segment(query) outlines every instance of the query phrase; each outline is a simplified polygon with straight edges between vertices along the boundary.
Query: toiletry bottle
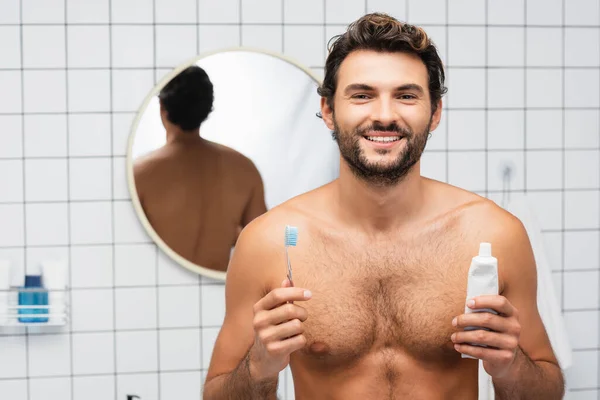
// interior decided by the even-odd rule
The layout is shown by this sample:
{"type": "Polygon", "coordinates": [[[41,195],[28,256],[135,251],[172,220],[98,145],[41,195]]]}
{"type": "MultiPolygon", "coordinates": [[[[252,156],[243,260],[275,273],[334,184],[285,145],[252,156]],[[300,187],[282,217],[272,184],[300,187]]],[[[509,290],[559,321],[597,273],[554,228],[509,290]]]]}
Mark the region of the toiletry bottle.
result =
{"type": "MultiPolygon", "coordinates": [[[[480,243],[479,254],[472,258],[471,266],[468,273],[467,294],[467,301],[475,297],[485,295],[497,295],[499,291],[498,276],[498,262],[496,258],[492,256],[492,249],[490,243],[480,243]]],[[[496,310],[486,309],[471,309],[465,303],[465,314],[481,312],[489,312],[497,315],[496,310]]],[[[490,330],[483,327],[465,327],[464,331],[477,330],[477,329],[490,330]]],[[[473,357],[463,354],[461,358],[473,358],[473,357]]]]}
{"type": "Polygon", "coordinates": [[[9,260],[0,260],[0,326],[8,322],[9,317],[9,313],[10,299],[9,295],[11,275],[11,268],[9,260]]]}
{"type": "MultiPolygon", "coordinates": [[[[26,275],[24,290],[20,290],[18,298],[19,302],[19,306],[48,306],[48,293],[43,289],[42,282],[42,277],[39,273],[35,275],[26,275]]],[[[26,323],[44,323],[48,321],[48,309],[44,307],[38,308],[32,307],[30,308],[19,308],[19,322],[26,323]],[[35,317],[36,314],[45,314],[45,316],[35,317]]]]}

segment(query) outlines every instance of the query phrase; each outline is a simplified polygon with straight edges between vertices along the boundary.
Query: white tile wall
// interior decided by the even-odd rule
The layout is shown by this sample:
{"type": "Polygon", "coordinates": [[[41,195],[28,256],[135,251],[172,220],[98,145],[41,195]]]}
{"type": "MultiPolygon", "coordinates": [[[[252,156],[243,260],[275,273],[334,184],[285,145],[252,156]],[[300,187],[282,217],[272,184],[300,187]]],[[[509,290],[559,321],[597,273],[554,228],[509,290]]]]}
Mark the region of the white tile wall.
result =
{"type": "MultiPolygon", "coordinates": [[[[557,292],[575,353],[574,365],[568,372],[568,400],[598,399],[600,246],[600,7],[598,0],[368,0],[264,0],[92,0],[3,0],[0,15],[0,127],[0,258],[10,259],[19,270],[30,269],[47,257],[64,257],[70,260],[72,319],[70,326],[47,334],[25,336],[23,330],[0,330],[0,394],[13,400],[102,400],[137,395],[145,400],[198,399],[224,312],[224,286],[179,267],[153,244],[138,222],[130,202],[125,173],[126,145],[133,117],[155,82],[173,67],[199,53],[239,45],[254,46],[284,53],[322,75],[328,38],[345,30],[345,25],[367,11],[382,11],[424,26],[438,46],[447,69],[449,91],[441,124],[428,144],[422,163],[422,174],[500,199],[503,186],[501,171],[506,164],[514,167],[510,190],[527,190],[540,222],[557,292]]],[[[282,399],[293,399],[293,381],[286,370],[279,392],[282,399]]]]}

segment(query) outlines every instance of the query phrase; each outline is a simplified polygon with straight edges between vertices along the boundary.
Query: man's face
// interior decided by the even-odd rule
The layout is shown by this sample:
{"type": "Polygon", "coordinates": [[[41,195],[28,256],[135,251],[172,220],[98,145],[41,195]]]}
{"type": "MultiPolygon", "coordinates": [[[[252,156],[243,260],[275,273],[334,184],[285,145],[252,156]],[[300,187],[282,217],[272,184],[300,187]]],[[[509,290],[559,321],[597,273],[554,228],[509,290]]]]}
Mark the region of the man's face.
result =
{"type": "Polygon", "coordinates": [[[431,103],[428,88],[428,74],[425,66],[417,56],[404,53],[383,53],[362,50],[353,52],[347,56],[338,69],[337,88],[334,97],[334,112],[322,99],[322,114],[327,125],[333,132],[333,137],[337,141],[342,156],[356,175],[371,183],[379,185],[391,185],[401,180],[412,167],[418,162],[426,144],[429,132],[437,127],[441,114],[441,101],[435,114],[431,114],[431,103]]]}

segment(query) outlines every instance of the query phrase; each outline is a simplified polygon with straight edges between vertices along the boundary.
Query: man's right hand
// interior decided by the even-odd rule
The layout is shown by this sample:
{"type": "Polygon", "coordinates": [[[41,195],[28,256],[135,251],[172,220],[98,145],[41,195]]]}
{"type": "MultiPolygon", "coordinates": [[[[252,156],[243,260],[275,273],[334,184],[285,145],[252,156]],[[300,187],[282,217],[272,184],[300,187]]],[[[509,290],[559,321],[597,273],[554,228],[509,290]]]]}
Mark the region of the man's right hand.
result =
{"type": "Polygon", "coordinates": [[[291,353],[304,347],[306,343],[306,338],[303,334],[304,330],[303,323],[307,318],[307,312],[304,308],[293,303],[295,301],[305,301],[311,298],[312,294],[303,288],[291,287],[287,277],[282,283],[282,287],[274,289],[254,305],[254,314],[253,325],[255,333],[255,342],[250,353],[250,373],[252,378],[259,381],[276,378],[279,374],[289,363],[291,353]]]}

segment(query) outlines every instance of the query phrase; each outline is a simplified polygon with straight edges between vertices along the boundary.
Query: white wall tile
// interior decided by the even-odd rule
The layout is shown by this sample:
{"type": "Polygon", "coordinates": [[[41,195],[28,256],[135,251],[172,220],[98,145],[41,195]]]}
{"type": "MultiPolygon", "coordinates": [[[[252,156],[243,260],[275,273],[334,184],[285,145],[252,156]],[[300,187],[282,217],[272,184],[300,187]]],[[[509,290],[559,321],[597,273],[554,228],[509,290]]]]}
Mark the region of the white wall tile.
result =
{"type": "Polygon", "coordinates": [[[94,202],[72,203],[70,205],[71,216],[70,220],[71,240],[72,244],[104,244],[113,242],[113,221],[111,207],[111,202],[94,202]]]}
{"type": "Polygon", "coordinates": [[[268,23],[282,23],[282,0],[241,0],[241,16],[243,23],[251,23],[255,24],[268,23]]]}
{"type": "Polygon", "coordinates": [[[429,152],[425,151],[421,158],[421,175],[432,179],[444,182],[448,181],[447,180],[447,154],[440,152],[429,152]]]}
{"type": "Polygon", "coordinates": [[[158,292],[159,304],[159,325],[161,328],[190,327],[195,327],[200,326],[200,305],[201,301],[200,294],[200,288],[197,286],[190,286],[186,287],[178,286],[172,287],[160,287],[158,292]],[[178,312],[173,312],[173,310],[178,310],[178,312]]]}
{"type": "Polygon", "coordinates": [[[84,156],[107,156],[111,155],[111,137],[110,133],[111,129],[111,119],[109,114],[72,114],[68,116],[69,130],[69,155],[81,157],[84,156]]]}
{"type": "Polygon", "coordinates": [[[565,269],[569,270],[574,269],[581,270],[586,269],[596,270],[600,268],[599,252],[600,240],[600,232],[596,231],[566,231],[564,235],[565,261],[565,269]]]}
{"type": "Polygon", "coordinates": [[[62,378],[42,379],[32,379],[29,384],[30,390],[30,400],[42,400],[53,399],[70,400],[73,398],[71,394],[71,378],[66,378],[62,378]]]}
{"type": "Polygon", "coordinates": [[[172,371],[181,370],[200,369],[201,365],[200,333],[200,329],[172,329],[159,331],[160,343],[160,361],[161,371],[172,371]]]}
{"type": "Polygon", "coordinates": [[[202,326],[220,326],[223,322],[225,315],[225,285],[211,285],[202,287],[202,326]]]}
{"type": "MultiPolygon", "coordinates": [[[[524,66],[525,61],[524,40],[525,35],[524,28],[506,27],[488,27],[488,66],[524,66]]],[[[481,53],[483,47],[478,49],[481,53]]]]}
{"type": "Polygon", "coordinates": [[[408,22],[412,24],[422,25],[425,24],[446,24],[446,6],[447,2],[443,0],[432,0],[425,2],[421,0],[408,0],[408,22]]]}
{"type": "Polygon", "coordinates": [[[156,371],[158,367],[158,336],[158,331],[134,331],[130,332],[116,332],[117,356],[117,372],[121,373],[136,372],[149,372],[156,371]]]}
{"type": "Polygon", "coordinates": [[[154,86],[153,81],[153,70],[114,70],[112,74],[112,97],[113,111],[124,112],[137,112],[142,105],[143,101],[152,90],[154,86]]]}
{"type": "Polygon", "coordinates": [[[597,110],[565,110],[565,148],[596,148],[600,147],[600,136],[598,133],[600,130],[600,112],[597,110]]]}
{"type": "Polygon", "coordinates": [[[199,50],[201,54],[219,50],[225,48],[236,47],[241,45],[240,26],[232,25],[214,25],[206,26],[200,25],[198,32],[199,38],[199,50]]]}
{"type": "Polygon", "coordinates": [[[567,150],[565,154],[565,171],[566,177],[565,187],[568,189],[581,189],[585,188],[596,189],[600,189],[600,152],[597,150],[567,150]]]}
{"type": "Polygon", "coordinates": [[[527,189],[539,190],[562,189],[563,167],[563,158],[562,151],[528,151],[526,157],[527,181],[527,189]]]}
{"type": "Polygon", "coordinates": [[[58,114],[54,115],[35,114],[33,115],[25,115],[24,120],[24,149],[26,157],[67,157],[67,120],[65,115],[58,114]]]}
{"type": "Polygon", "coordinates": [[[20,380],[4,380],[0,381],[0,393],[6,396],[12,400],[30,400],[29,397],[27,380],[22,379],[20,380]]]}
{"type": "Polygon", "coordinates": [[[85,398],[87,400],[104,400],[112,398],[115,396],[115,377],[111,375],[109,376],[93,376],[73,377],[73,399],[85,398]]]}
{"type": "Polygon", "coordinates": [[[115,328],[118,330],[153,329],[157,328],[157,309],[156,288],[119,288],[115,289],[116,319],[116,324],[115,328]]]}
{"type": "Polygon", "coordinates": [[[22,23],[65,23],[65,0],[28,0],[22,4],[22,23]]]}
{"type": "Polygon", "coordinates": [[[106,112],[110,110],[110,74],[108,70],[70,70],[68,73],[69,84],[68,93],[68,103],[69,111],[74,112],[106,112]]]}
{"type": "Polygon", "coordinates": [[[0,378],[25,378],[27,373],[26,344],[26,336],[0,336],[0,348],[2,348],[2,361],[0,364],[0,378]]]}
{"type": "Polygon", "coordinates": [[[485,6],[485,2],[478,0],[456,0],[448,2],[448,24],[473,24],[482,25],[486,23],[485,6]]]}
{"type": "Polygon", "coordinates": [[[111,15],[113,23],[149,23],[153,22],[153,0],[122,0],[111,4],[111,15]]]}
{"type": "Polygon", "coordinates": [[[526,113],[526,137],[527,147],[534,149],[558,149],[562,147],[563,134],[562,133],[563,120],[562,111],[556,110],[527,110],[526,113]]]}
{"type": "Polygon", "coordinates": [[[133,245],[115,245],[115,286],[132,286],[155,285],[157,281],[157,252],[156,247],[152,244],[137,244],[133,245]]]}
{"type": "Polygon", "coordinates": [[[524,128],[524,111],[518,110],[490,110],[488,113],[487,130],[488,128],[488,140],[487,144],[489,149],[523,149],[525,145],[524,128]]]}
{"type": "Polygon", "coordinates": [[[22,112],[22,100],[21,77],[21,71],[0,71],[0,85],[3,89],[0,93],[0,109],[4,113],[18,113],[22,112]]]}
{"type": "Polygon", "coordinates": [[[70,248],[71,254],[71,286],[74,288],[97,287],[112,287],[113,281],[113,251],[112,246],[106,245],[95,245],[91,246],[75,246],[70,248]]]}
{"type": "Polygon", "coordinates": [[[485,28],[479,27],[454,27],[450,26],[448,29],[448,37],[449,57],[448,62],[451,67],[466,66],[476,67],[485,65],[485,51],[482,50],[485,48],[485,28]],[[464,46],[463,44],[468,42],[472,44],[469,46],[464,46]]]}
{"type": "Polygon", "coordinates": [[[142,374],[133,374],[117,375],[117,399],[128,399],[132,398],[127,396],[138,396],[138,398],[146,400],[159,400],[159,395],[158,391],[159,383],[159,376],[155,373],[146,373],[142,374]]]}
{"type": "Polygon", "coordinates": [[[319,66],[325,64],[324,31],[320,26],[284,26],[284,39],[283,48],[286,55],[307,66],[319,66]],[[314,43],[314,45],[308,46],[307,43],[314,43]]]}
{"type": "Polygon", "coordinates": [[[69,241],[68,232],[68,208],[66,203],[49,203],[47,204],[26,204],[26,231],[27,245],[32,246],[40,246],[67,245],[69,241]]]}
{"type": "Polygon", "coordinates": [[[68,23],[109,23],[109,0],[91,0],[84,2],[77,0],[66,0],[67,6],[67,19],[68,23]]]}
{"type": "Polygon", "coordinates": [[[600,86],[599,75],[597,70],[566,69],[564,73],[565,75],[565,105],[567,108],[586,107],[600,107],[600,92],[598,89],[600,86]]]}
{"type": "Polygon", "coordinates": [[[325,22],[328,24],[342,24],[347,25],[363,16],[365,13],[365,0],[328,0],[324,2],[326,7],[325,12],[325,22]]]}
{"type": "Polygon", "coordinates": [[[570,389],[589,388],[596,388],[598,385],[598,366],[599,354],[597,350],[592,351],[582,351],[573,353],[573,367],[564,372],[570,389]]]}
{"type": "MultiPolygon", "coordinates": [[[[306,0],[302,2],[299,2],[295,0],[283,0],[284,16],[284,23],[305,24],[322,24],[324,21],[324,0],[306,0]]],[[[369,3],[377,3],[377,1],[372,1],[369,3]]],[[[395,4],[403,1],[398,1],[393,3],[395,4]]]]}
{"type": "Polygon", "coordinates": [[[545,253],[549,263],[551,271],[560,271],[562,268],[562,232],[542,232],[543,242],[545,253]]]}
{"type": "Polygon", "coordinates": [[[595,389],[584,389],[586,390],[571,391],[567,391],[566,394],[565,400],[597,400],[599,395],[600,395],[600,391],[599,391],[595,389]]]}
{"type": "Polygon", "coordinates": [[[181,266],[170,258],[162,251],[158,249],[158,281],[160,285],[170,285],[193,284],[199,282],[199,275],[181,266]]]}
{"type": "Polygon", "coordinates": [[[0,186],[2,189],[0,192],[0,202],[22,202],[24,197],[23,193],[24,189],[23,176],[23,160],[0,160],[0,186]]]}
{"type": "Polygon", "coordinates": [[[486,23],[496,25],[520,25],[524,24],[525,6],[525,0],[488,0],[487,10],[488,12],[488,19],[486,23]]]}
{"type": "Polygon", "coordinates": [[[198,0],[198,7],[199,15],[198,20],[200,24],[209,22],[210,23],[240,23],[240,0],[225,0],[217,2],[210,0],[198,0]]]}
{"type": "Polygon", "coordinates": [[[220,328],[203,328],[202,331],[202,368],[208,368],[211,358],[215,342],[219,332],[220,328]]]}
{"type": "Polygon", "coordinates": [[[448,183],[462,188],[471,191],[485,190],[485,182],[486,178],[485,171],[485,153],[476,151],[464,152],[455,151],[448,154],[448,175],[449,179],[448,183]]]}
{"type": "Polygon", "coordinates": [[[197,55],[197,39],[198,41],[196,26],[156,26],[156,65],[163,67],[174,67],[184,62],[188,61],[197,55]]]}
{"type": "Polygon", "coordinates": [[[69,178],[70,200],[111,200],[111,176],[112,160],[109,158],[92,158],[90,159],[71,159],[69,165],[69,178]]]}
{"type": "Polygon", "coordinates": [[[23,37],[23,68],[64,68],[66,61],[65,36],[65,26],[36,26],[26,25],[22,27],[23,37]]]}
{"type": "Polygon", "coordinates": [[[25,70],[23,73],[24,97],[24,112],[31,113],[35,112],[39,113],[66,112],[66,75],[64,71],[58,70],[25,70]]]}
{"type": "Polygon", "coordinates": [[[561,193],[556,191],[548,192],[539,191],[541,192],[528,192],[527,195],[531,202],[534,213],[540,226],[540,230],[558,229],[562,229],[562,207],[561,205],[562,197],[561,193]]]}
{"type": "Polygon", "coordinates": [[[49,334],[45,335],[31,335],[28,340],[28,369],[30,377],[44,377],[69,375],[71,372],[71,357],[70,346],[71,338],[69,334],[49,334]]]}
{"type": "Polygon", "coordinates": [[[68,66],[71,68],[106,68],[110,67],[110,53],[109,38],[110,34],[108,26],[80,26],[67,26],[68,52],[68,66]]]}
{"type": "MultiPolygon", "coordinates": [[[[108,330],[114,329],[113,292],[111,289],[96,289],[92,290],[72,290],[71,295],[72,330],[75,332],[84,332],[108,330]]],[[[74,347],[74,354],[76,352],[74,347]]]]}
{"type": "Polygon", "coordinates": [[[563,33],[561,28],[547,27],[532,27],[527,29],[527,37],[526,44],[527,48],[526,57],[526,62],[528,66],[543,67],[557,67],[562,66],[563,62],[562,55],[562,46],[556,44],[562,43],[562,37],[563,33]]]}
{"type": "Polygon", "coordinates": [[[585,229],[589,228],[596,229],[600,228],[600,218],[598,205],[600,202],[600,191],[596,190],[597,191],[569,191],[565,192],[565,227],[568,229],[585,229]]]}
{"type": "MultiPolygon", "coordinates": [[[[114,333],[108,332],[106,333],[74,333],[72,338],[73,344],[73,375],[102,374],[110,374],[115,372],[115,366],[114,333]]],[[[92,382],[81,380],[74,380],[74,398],[78,399],[79,385],[83,386],[84,382],[89,384],[85,393],[91,393],[91,389],[95,387],[94,383],[99,383],[98,381],[92,382]]],[[[114,387],[112,392],[107,390],[111,397],[105,397],[104,399],[113,397],[114,391],[114,387]]],[[[99,393],[105,393],[101,388],[99,393]]],[[[85,377],[89,379],[92,377],[85,377]]],[[[106,381],[101,382],[106,383],[106,381]]]]}
{"type": "Polygon", "coordinates": [[[4,0],[2,3],[2,12],[0,15],[0,23],[7,24],[16,24],[20,23],[20,0],[4,0]]]}
{"type": "Polygon", "coordinates": [[[559,25],[562,23],[563,5],[563,0],[526,0],[527,11],[526,12],[528,25],[559,25]]]}
{"type": "Polygon", "coordinates": [[[600,28],[565,28],[565,66],[570,67],[591,67],[589,66],[597,67],[600,63],[600,28]]]}
{"type": "Polygon", "coordinates": [[[565,298],[564,301],[565,310],[572,309],[583,309],[598,308],[599,304],[598,294],[599,286],[599,271],[569,272],[564,273],[565,298]]]}
{"type": "Polygon", "coordinates": [[[200,392],[203,380],[200,372],[166,372],[160,374],[160,393],[162,399],[195,400],[196,400],[200,392]]]}
{"type": "Polygon", "coordinates": [[[25,242],[24,227],[24,208],[22,204],[0,204],[0,219],[3,227],[0,231],[0,246],[23,246],[25,242]]]}
{"type": "Polygon", "coordinates": [[[503,180],[504,171],[507,166],[511,167],[513,172],[510,181],[508,182],[511,190],[522,190],[524,187],[524,155],[522,151],[518,152],[496,151],[488,151],[488,163],[487,174],[488,190],[504,190],[504,178],[503,180]]]}
{"type": "Polygon", "coordinates": [[[118,201],[114,203],[115,238],[115,243],[147,243],[151,240],[141,224],[135,213],[131,202],[122,201],[118,201]]]}
{"type": "Polygon", "coordinates": [[[2,60],[0,58],[0,68],[21,68],[21,35],[19,26],[0,26],[0,46],[3,50],[2,60]]]}
{"type": "Polygon", "coordinates": [[[456,69],[448,68],[447,75],[448,98],[447,103],[452,109],[459,108],[483,108],[485,104],[485,73],[483,69],[456,69]]]}
{"type": "Polygon", "coordinates": [[[125,157],[113,157],[113,198],[121,200],[130,199],[129,188],[127,178],[127,168],[126,161],[125,157]]]}
{"type": "Polygon", "coordinates": [[[157,23],[196,23],[198,13],[196,0],[154,0],[155,18],[157,23]]]}
{"type": "Polygon", "coordinates": [[[128,141],[133,122],[136,114],[132,113],[120,113],[112,115],[112,131],[113,135],[112,139],[113,149],[113,155],[118,156],[126,156],[128,149],[128,141]]]}
{"type": "Polygon", "coordinates": [[[563,297],[563,288],[562,290],[563,282],[563,273],[561,272],[556,272],[552,273],[552,279],[554,286],[558,304],[561,305],[561,308],[564,308],[563,297]]]}
{"type": "Polygon", "coordinates": [[[569,1],[565,1],[564,5],[565,15],[564,17],[566,25],[596,25],[600,24],[600,3],[596,0],[573,0],[569,1]]]}
{"type": "Polygon", "coordinates": [[[140,68],[152,67],[154,64],[154,47],[153,36],[154,34],[152,26],[146,26],[128,25],[118,26],[112,25],[112,61],[113,67],[140,68]]]}
{"type": "Polygon", "coordinates": [[[0,158],[11,158],[22,157],[23,153],[22,118],[20,115],[0,115],[0,124],[3,128],[3,133],[0,137],[0,158]]]}
{"type": "Polygon", "coordinates": [[[282,48],[282,33],[283,29],[281,26],[265,25],[242,25],[242,46],[249,47],[253,47],[275,52],[281,52],[282,48]]]}
{"type": "Polygon", "coordinates": [[[488,106],[491,108],[520,108],[524,106],[524,73],[522,69],[493,69],[488,71],[488,106]]]}

